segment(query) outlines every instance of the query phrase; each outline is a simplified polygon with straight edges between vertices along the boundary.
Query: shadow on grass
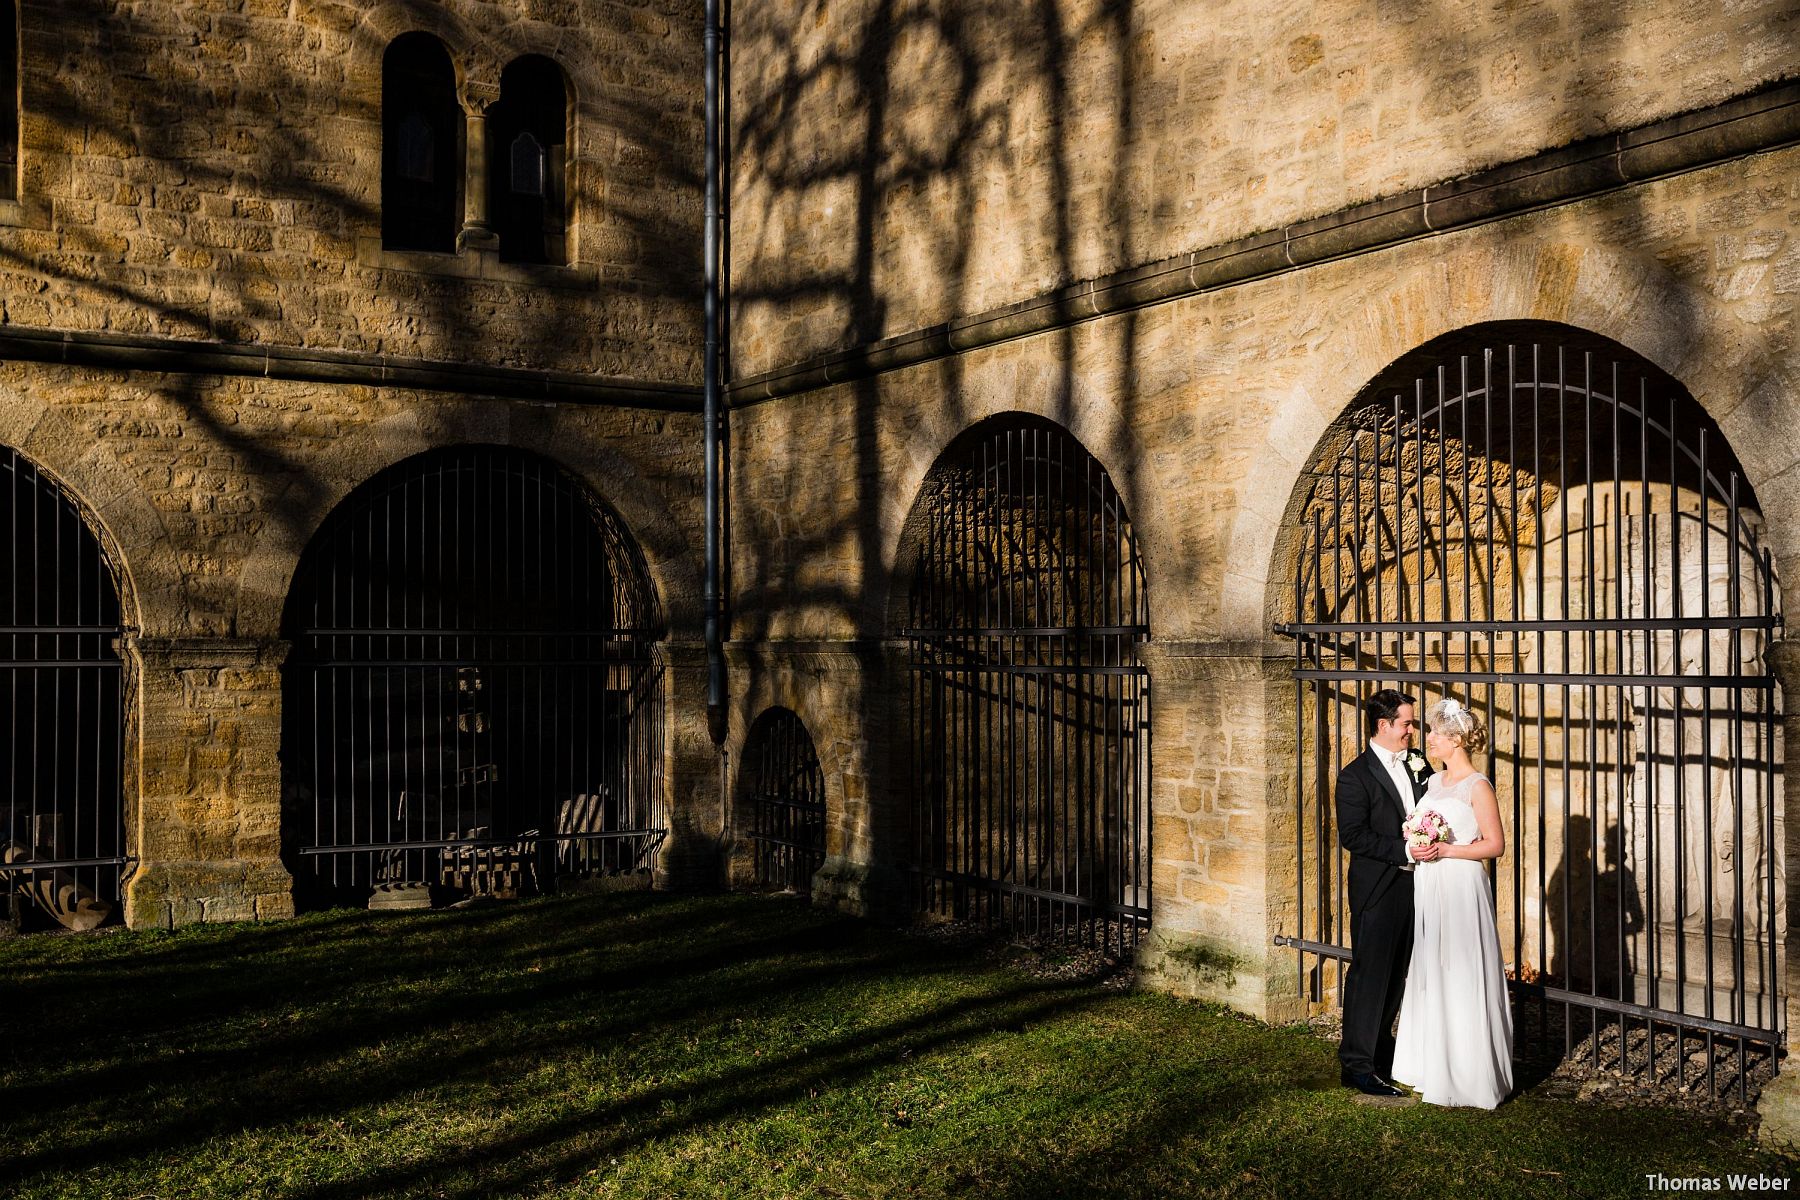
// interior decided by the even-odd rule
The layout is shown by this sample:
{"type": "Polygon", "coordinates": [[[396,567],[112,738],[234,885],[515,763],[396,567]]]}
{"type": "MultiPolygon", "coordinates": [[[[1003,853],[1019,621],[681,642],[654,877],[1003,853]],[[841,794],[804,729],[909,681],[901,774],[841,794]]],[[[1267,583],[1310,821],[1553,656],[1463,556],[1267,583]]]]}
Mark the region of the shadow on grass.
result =
{"type": "Polygon", "coordinates": [[[968,967],[966,956],[932,956],[906,940],[871,941],[864,926],[774,901],[734,907],[639,896],[479,910],[410,920],[337,914],[274,928],[264,926],[170,938],[123,936],[67,946],[72,958],[14,974],[8,1082],[0,1091],[0,1111],[14,1114],[0,1169],[14,1177],[89,1169],[245,1130],[313,1121],[450,1087],[476,1088],[555,1062],[636,1041],[650,1045],[644,1081],[670,1077],[448,1158],[398,1167],[289,1194],[323,1197],[406,1189],[424,1176],[461,1171],[572,1141],[583,1148],[561,1156],[564,1168],[697,1123],[794,1098],[901,1057],[1052,1015],[1092,997],[1079,986],[1006,981],[989,992],[943,999],[900,1019],[872,1022],[745,1068],[720,1070],[667,1055],[674,1032],[697,1042],[741,1013],[768,1011],[822,986],[842,990],[873,981],[952,976],[968,967]],[[687,1107],[678,1122],[657,1114],[677,1100],[687,1107]]]}
{"type": "Polygon", "coordinates": [[[551,899],[459,912],[403,916],[333,913],[285,924],[0,944],[0,1178],[20,1181],[20,1194],[212,1195],[228,1177],[232,1194],[319,1200],[369,1196],[670,1195],[979,1195],[991,1200],[1170,1194],[1286,1195],[1359,1172],[1396,1137],[1415,1139],[1426,1155],[1500,1144],[1503,1174],[1524,1164],[1558,1170],[1624,1146],[1653,1146],[1668,1161],[1733,1160],[1748,1148],[1672,1113],[1618,1117],[1569,1104],[1511,1104],[1499,1114],[1366,1113],[1339,1094],[1329,1043],[1166,998],[1124,995],[1088,980],[1047,979],[997,964],[989,948],[905,937],[773,897],[632,895],[551,899]],[[1317,1175],[1318,1162],[1335,1154],[1355,1162],[1317,1175]]]}

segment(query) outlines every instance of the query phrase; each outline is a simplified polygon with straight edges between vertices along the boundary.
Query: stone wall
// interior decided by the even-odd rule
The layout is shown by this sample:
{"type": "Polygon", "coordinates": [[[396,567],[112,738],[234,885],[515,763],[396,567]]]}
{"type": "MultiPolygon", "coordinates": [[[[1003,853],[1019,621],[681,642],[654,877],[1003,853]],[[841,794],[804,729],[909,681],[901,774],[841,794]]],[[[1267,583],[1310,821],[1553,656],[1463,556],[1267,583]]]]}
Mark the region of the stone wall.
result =
{"type": "Polygon", "coordinates": [[[349,350],[387,355],[562,368],[637,379],[692,381],[696,371],[700,19],[693,5],[612,0],[346,4],[324,0],[164,3],[26,1],[22,8],[21,198],[0,208],[0,302],[4,324],[349,350]],[[507,265],[477,246],[453,255],[381,250],[381,56],[394,37],[414,29],[435,33],[449,49],[473,137],[507,62],[529,52],[555,58],[572,84],[571,263],[565,267],[507,265]]]}
{"type": "MultiPolygon", "coordinates": [[[[1294,931],[1293,689],[1284,675],[1293,647],[1271,631],[1290,605],[1292,539],[1286,533],[1304,471],[1362,389],[1396,359],[1438,336],[1484,322],[1539,321],[1575,327],[1619,342],[1672,374],[1720,425],[1759,500],[1782,578],[1800,573],[1800,372],[1794,366],[1796,296],[1800,296],[1800,151],[1789,147],[1547,210],[958,354],[736,411],[733,472],[735,630],[770,665],[784,660],[788,646],[891,637],[906,589],[905,523],[933,461],[963,428],[999,412],[1030,411],[1065,425],[1109,470],[1126,503],[1147,563],[1152,637],[1143,650],[1155,698],[1152,762],[1154,941],[1147,965],[1163,987],[1227,1000],[1273,1019],[1299,1015],[1293,953],[1270,946],[1274,934],[1294,931]]],[[[906,723],[870,727],[863,753],[906,769],[906,723]]],[[[789,706],[805,713],[833,684],[788,672],[789,706]]],[[[909,804],[906,787],[889,781],[870,795],[909,804]]],[[[765,664],[736,687],[758,695],[765,664]]],[[[854,818],[865,825],[906,819],[874,812],[854,818]]]]}
{"type": "Polygon", "coordinates": [[[513,446],[553,459],[615,509],[644,552],[666,625],[665,781],[678,810],[669,877],[678,881],[718,822],[696,809],[714,791],[711,746],[693,721],[691,632],[698,628],[699,428],[690,394],[698,369],[700,12],[671,0],[464,0],[433,2],[27,0],[21,7],[21,185],[18,203],[0,204],[0,345],[17,360],[0,361],[0,441],[27,454],[89,513],[122,577],[126,629],[129,921],[137,926],[289,914],[294,887],[281,858],[281,612],[300,554],[333,507],[382,468],[435,447],[473,443],[513,446]],[[398,34],[430,31],[448,48],[473,143],[508,62],[525,53],[548,55],[566,71],[571,99],[570,263],[565,266],[508,265],[472,225],[456,254],[384,251],[381,242],[382,53],[398,34]],[[393,386],[401,359],[436,382],[393,386]],[[272,371],[235,345],[288,356],[272,371]],[[551,403],[570,389],[599,397],[595,403],[551,403]],[[652,401],[604,402],[637,389],[652,401]]]}
{"type": "MultiPolygon", "coordinates": [[[[280,857],[282,607],[301,553],[328,513],[358,485],[390,465],[434,447],[475,443],[520,447],[559,463],[617,511],[643,550],[666,624],[676,641],[698,624],[699,583],[692,534],[698,527],[698,420],[691,415],[613,408],[546,405],[377,388],[360,389],[270,380],[104,372],[12,362],[0,374],[0,441],[22,450],[89,509],[124,580],[127,659],[132,676],[133,780],[126,798],[132,851],[140,864],[127,894],[127,919],[137,925],[277,915],[292,910],[292,890],[280,857]]],[[[703,728],[694,732],[686,679],[676,662],[666,708],[669,787],[709,789],[711,755],[703,728]]],[[[685,831],[695,804],[678,804],[685,831]]]]}
{"type": "Polygon", "coordinates": [[[1057,287],[1440,181],[1598,134],[1634,127],[1800,73],[1800,10],[1789,0],[1757,0],[1726,6],[1639,0],[1623,4],[1393,0],[1310,3],[1056,0],[1045,5],[996,0],[799,0],[734,8],[734,268],[738,371],[746,377],[827,350],[872,341],[1037,295],[1057,287]]]}

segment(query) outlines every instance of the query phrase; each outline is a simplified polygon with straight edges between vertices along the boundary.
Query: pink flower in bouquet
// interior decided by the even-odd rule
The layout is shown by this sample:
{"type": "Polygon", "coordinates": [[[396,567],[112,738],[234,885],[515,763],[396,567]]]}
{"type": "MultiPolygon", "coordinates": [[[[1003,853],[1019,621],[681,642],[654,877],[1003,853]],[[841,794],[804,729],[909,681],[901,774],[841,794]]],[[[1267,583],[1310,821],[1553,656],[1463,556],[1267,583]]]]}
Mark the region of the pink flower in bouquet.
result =
{"type": "Polygon", "coordinates": [[[1444,817],[1435,810],[1421,809],[1408,818],[1403,826],[1403,832],[1410,846],[1416,850],[1438,843],[1449,843],[1453,841],[1452,831],[1444,817]]]}

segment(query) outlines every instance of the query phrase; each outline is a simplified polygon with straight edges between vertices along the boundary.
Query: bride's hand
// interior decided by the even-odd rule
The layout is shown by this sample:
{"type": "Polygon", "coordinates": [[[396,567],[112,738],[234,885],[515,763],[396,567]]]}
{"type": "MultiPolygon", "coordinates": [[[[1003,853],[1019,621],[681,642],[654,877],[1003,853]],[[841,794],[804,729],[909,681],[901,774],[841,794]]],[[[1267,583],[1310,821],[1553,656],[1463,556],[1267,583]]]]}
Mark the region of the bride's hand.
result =
{"type": "Polygon", "coordinates": [[[1428,862],[1435,861],[1441,857],[1444,848],[1442,843],[1433,843],[1413,851],[1414,862],[1428,862]]]}

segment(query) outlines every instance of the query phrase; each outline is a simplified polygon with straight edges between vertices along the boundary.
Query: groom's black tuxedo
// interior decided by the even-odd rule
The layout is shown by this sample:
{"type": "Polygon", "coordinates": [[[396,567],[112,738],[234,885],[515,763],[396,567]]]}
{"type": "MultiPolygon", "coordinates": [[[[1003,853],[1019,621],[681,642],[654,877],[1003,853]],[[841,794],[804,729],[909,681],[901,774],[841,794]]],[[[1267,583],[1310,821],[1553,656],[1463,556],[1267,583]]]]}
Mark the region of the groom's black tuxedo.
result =
{"type": "MultiPolygon", "coordinates": [[[[1400,1006],[1412,947],[1413,891],[1402,828],[1408,809],[1393,780],[1372,749],[1365,749],[1338,777],[1335,801],[1339,843],[1351,855],[1348,878],[1353,958],[1344,985],[1340,1062],[1346,1074],[1389,1076],[1395,1048],[1392,1027],[1400,1006]]],[[[1414,802],[1424,791],[1423,781],[1412,780],[1414,802]]]]}

